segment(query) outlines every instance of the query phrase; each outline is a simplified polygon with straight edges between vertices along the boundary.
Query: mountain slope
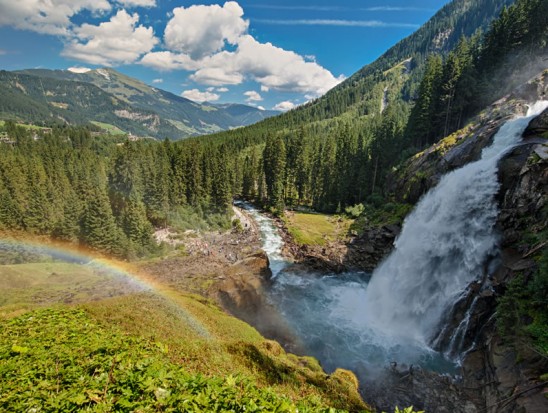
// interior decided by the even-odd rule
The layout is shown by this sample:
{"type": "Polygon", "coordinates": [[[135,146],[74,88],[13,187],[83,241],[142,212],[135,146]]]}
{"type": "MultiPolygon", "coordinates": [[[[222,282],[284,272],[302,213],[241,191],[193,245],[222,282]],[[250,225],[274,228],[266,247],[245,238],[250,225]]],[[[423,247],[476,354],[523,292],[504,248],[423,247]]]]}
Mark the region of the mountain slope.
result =
{"type": "Polygon", "coordinates": [[[0,71],[0,116],[5,119],[23,120],[32,122],[86,124],[92,121],[96,121],[114,125],[123,130],[141,136],[174,136],[178,130],[168,122],[162,119],[154,112],[135,108],[89,83],[57,80],[52,78],[44,78],[22,74],[0,71]]]}
{"type": "Polygon", "coordinates": [[[30,69],[17,72],[35,76],[52,78],[64,81],[76,81],[89,83],[94,85],[134,108],[154,112],[167,122],[171,124],[175,130],[174,135],[165,135],[174,138],[180,138],[195,135],[217,132],[237,127],[249,125],[279,113],[275,111],[263,111],[256,108],[244,105],[235,105],[242,108],[245,116],[229,108],[234,105],[222,105],[200,104],[166,91],[149,86],[137,79],[132,78],[109,68],[90,70],[83,73],[65,70],[30,69]]]}
{"type": "Polygon", "coordinates": [[[392,47],[371,64],[365,66],[340,84],[336,86],[323,96],[275,118],[271,118],[250,127],[249,134],[258,135],[257,131],[267,130],[296,129],[300,126],[314,122],[321,122],[331,118],[349,116],[354,118],[376,114],[383,105],[383,99],[388,103],[398,99],[408,102],[414,99],[424,68],[425,59],[432,51],[445,55],[456,46],[461,36],[470,36],[478,30],[485,31],[505,6],[512,4],[515,0],[453,0],[436,13],[431,19],[415,32],[392,47]],[[394,75],[394,69],[403,68],[402,78],[395,82],[388,78],[394,75]]]}

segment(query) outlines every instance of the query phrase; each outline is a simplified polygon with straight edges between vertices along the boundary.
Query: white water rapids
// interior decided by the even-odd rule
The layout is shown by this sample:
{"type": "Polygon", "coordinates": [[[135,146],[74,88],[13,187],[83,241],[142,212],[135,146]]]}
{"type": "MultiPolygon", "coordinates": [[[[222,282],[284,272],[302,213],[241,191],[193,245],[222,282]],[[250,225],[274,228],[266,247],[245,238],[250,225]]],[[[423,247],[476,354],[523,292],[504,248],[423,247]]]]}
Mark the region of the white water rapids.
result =
{"type": "MultiPolygon", "coordinates": [[[[340,367],[359,370],[364,366],[369,372],[376,367],[385,367],[391,362],[414,364],[442,372],[453,371],[454,363],[429,347],[430,340],[439,329],[442,318],[471,282],[482,279],[485,274],[485,261],[497,248],[497,235],[494,228],[498,211],[495,199],[499,186],[497,179],[497,163],[505,153],[519,142],[522,133],[531,118],[548,106],[545,100],[532,106],[525,117],[519,117],[505,123],[495,136],[493,144],[483,150],[481,159],[445,175],[436,186],[425,195],[406,219],[401,233],[390,256],[371,275],[360,273],[349,273],[342,275],[319,275],[292,271],[280,253],[283,242],[272,222],[248,204],[244,205],[260,226],[264,247],[270,259],[274,282],[268,297],[302,341],[308,353],[318,358],[327,371],[340,367]]],[[[452,340],[459,343],[460,336],[452,340]]]]}

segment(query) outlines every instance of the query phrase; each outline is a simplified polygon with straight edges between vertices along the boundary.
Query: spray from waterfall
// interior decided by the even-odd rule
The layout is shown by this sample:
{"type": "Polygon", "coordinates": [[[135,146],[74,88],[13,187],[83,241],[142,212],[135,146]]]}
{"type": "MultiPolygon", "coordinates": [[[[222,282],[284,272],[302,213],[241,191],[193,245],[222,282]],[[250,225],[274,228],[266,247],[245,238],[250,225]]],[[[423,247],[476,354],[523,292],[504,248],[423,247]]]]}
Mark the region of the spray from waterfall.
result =
{"type": "MultiPolygon", "coordinates": [[[[483,150],[481,159],[443,176],[438,185],[426,194],[406,220],[393,252],[375,271],[365,294],[363,311],[366,323],[388,340],[403,343],[411,341],[427,347],[439,327],[444,315],[454,304],[472,282],[481,280],[485,273],[485,261],[497,251],[497,235],[494,229],[498,212],[495,196],[499,188],[497,177],[497,165],[502,156],[519,142],[521,135],[531,118],[548,107],[547,100],[532,105],[525,117],[520,117],[506,122],[495,135],[493,144],[483,150]]],[[[453,347],[458,346],[465,332],[460,330],[450,343],[453,347]]],[[[468,326],[466,316],[459,328],[463,330],[468,326]]]]}

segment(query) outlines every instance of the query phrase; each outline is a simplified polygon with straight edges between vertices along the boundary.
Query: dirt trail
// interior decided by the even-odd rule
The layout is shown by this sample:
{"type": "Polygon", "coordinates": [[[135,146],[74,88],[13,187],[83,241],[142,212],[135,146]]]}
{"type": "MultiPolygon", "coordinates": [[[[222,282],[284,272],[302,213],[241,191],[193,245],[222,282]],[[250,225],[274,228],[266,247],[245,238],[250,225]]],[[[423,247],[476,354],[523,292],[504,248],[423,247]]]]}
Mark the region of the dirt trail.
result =
{"type": "Polygon", "coordinates": [[[238,207],[234,206],[232,206],[236,218],[241,222],[242,227],[244,230],[248,230],[248,229],[255,233],[258,233],[258,228],[255,222],[249,215],[246,211],[238,207]]]}

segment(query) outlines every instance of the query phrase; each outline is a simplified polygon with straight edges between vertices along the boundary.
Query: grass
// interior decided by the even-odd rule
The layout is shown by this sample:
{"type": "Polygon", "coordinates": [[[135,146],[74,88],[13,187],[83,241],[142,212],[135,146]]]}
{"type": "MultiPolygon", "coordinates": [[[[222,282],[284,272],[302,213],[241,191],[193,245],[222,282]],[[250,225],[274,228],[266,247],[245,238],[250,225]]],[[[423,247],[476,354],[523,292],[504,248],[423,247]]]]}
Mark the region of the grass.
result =
{"type": "Polygon", "coordinates": [[[178,129],[190,135],[194,134],[198,132],[196,129],[185,124],[184,122],[176,120],[170,119],[166,120],[178,129]]]}
{"type": "Polygon", "coordinates": [[[274,411],[276,406],[282,406],[279,411],[325,411],[325,405],[355,411],[366,409],[353,380],[342,374],[326,376],[315,359],[287,354],[277,343],[264,339],[253,327],[225,313],[217,305],[203,297],[175,291],[163,285],[153,284],[153,291],[135,292],[131,285],[115,277],[97,273],[90,266],[46,261],[42,263],[6,265],[0,267],[0,410],[17,411],[40,408],[44,411],[72,411],[80,409],[95,411],[158,411],[181,405],[187,399],[197,404],[192,411],[224,411],[210,404],[217,400],[220,407],[234,402],[235,411],[254,411],[253,406],[263,405],[267,411],[274,411]],[[197,383],[201,383],[200,392],[188,394],[188,387],[197,383]],[[156,394],[158,389],[167,390],[172,396],[164,400],[156,394]],[[230,391],[234,386],[244,393],[230,391]]]}
{"type": "MultiPolygon", "coordinates": [[[[17,126],[22,127],[26,129],[32,130],[36,130],[49,129],[47,128],[35,125],[22,123],[16,123],[17,126]]],[[[0,128],[3,128],[5,125],[5,120],[0,120],[0,128]]]]}
{"type": "Polygon", "coordinates": [[[92,121],[89,123],[91,123],[103,129],[108,133],[112,135],[122,135],[127,133],[123,131],[122,130],[115,126],[110,124],[97,121],[92,121]]]}
{"type": "MultiPolygon", "coordinates": [[[[257,387],[250,379],[234,374],[227,374],[223,377],[206,377],[188,372],[183,363],[175,363],[169,358],[170,349],[163,342],[128,335],[116,327],[98,322],[85,311],[76,309],[51,309],[34,312],[3,322],[0,332],[0,411],[91,411],[150,412],[154,411],[233,412],[275,411],[280,412],[332,412],[316,398],[309,396],[302,397],[297,402],[278,394],[273,389],[257,387]]],[[[334,375],[334,382],[340,378],[334,375]]]]}
{"type": "Polygon", "coordinates": [[[75,303],[96,300],[135,291],[137,287],[130,285],[127,281],[106,273],[100,273],[88,266],[61,262],[49,262],[45,263],[37,263],[6,265],[0,265],[0,319],[39,307],[49,306],[61,303],[75,303]]]}
{"type": "Polygon", "coordinates": [[[296,243],[300,245],[325,245],[328,241],[332,241],[343,238],[347,235],[349,227],[352,221],[337,216],[313,213],[296,212],[284,215],[284,220],[286,227],[296,243]]]}

